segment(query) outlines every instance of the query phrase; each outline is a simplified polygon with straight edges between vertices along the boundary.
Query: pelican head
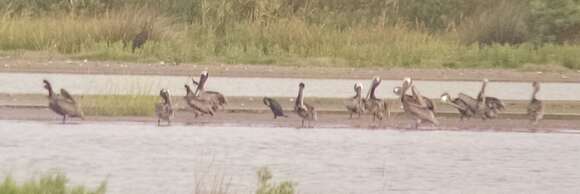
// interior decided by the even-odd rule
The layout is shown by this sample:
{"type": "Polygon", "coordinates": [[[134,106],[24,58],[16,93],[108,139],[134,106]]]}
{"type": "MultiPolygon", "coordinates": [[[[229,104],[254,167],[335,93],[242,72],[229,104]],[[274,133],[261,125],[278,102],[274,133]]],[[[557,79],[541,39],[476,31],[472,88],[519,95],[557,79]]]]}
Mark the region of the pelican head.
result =
{"type": "Polygon", "coordinates": [[[48,80],[44,79],[43,81],[44,85],[45,90],[46,89],[50,89],[51,86],[48,80]]]}
{"type": "Polygon", "coordinates": [[[397,95],[398,96],[400,96],[402,92],[402,88],[400,87],[394,87],[393,89],[393,93],[397,95]]]}
{"type": "Polygon", "coordinates": [[[362,90],[363,88],[363,87],[362,83],[358,82],[356,82],[354,86],[355,91],[360,90],[358,89],[362,90]]]}
{"type": "Polygon", "coordinates": [[[483,82],[488,83],[489,81],[486,77],[485,79],[484,77],[483,82]]]}
{"type": "Polygon", "coordinates": [[[205,77],[208,76],[208,71],[202,71],[200,74],[200,75],[205,77]]]}
{"type": "Polygon", "coordinates": [[[448,103],[450,100],[450,95],[446,92],[442,94],[440,100],[441,98],[441,102],[446,103],[448,103]]]}
{"type": "Polygon", "coordinates": [[[300,88],[304,88],[305,86],[305,85],[302,81],[299,85],[300,88]]]}

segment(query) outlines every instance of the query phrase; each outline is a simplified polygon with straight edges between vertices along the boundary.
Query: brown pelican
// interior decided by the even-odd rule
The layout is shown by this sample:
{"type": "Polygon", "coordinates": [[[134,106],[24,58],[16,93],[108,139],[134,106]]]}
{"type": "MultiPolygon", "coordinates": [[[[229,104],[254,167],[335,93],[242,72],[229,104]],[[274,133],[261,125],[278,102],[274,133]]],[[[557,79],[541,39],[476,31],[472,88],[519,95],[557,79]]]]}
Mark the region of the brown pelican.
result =
{"type": "Polygon", "coordinates": [[[430,109],[428,105],[416,89],[412,82],[411,78],[405,78],[402,85],[400,99],[403,106],[404,111],[410,114],[415,121],[414,128],[418,128],[419,124],[424,122],[428,122],[434,125],[439,125],[439,123],[435,116],[434,111],[430,109]],[[413,95],[405,95],[409,88],[411,89],[413,95]]]}
{"type": "Polygon", "coordinates": [[[265,97],[263,99],[263,103],[270,108],[272,112],[274,115],[274,119],[276,119],[278,117],[287,117],[287,115],[285,115],[283,109],[279,103],[275,100],[271,98],[265,97]]]}
{"type": "MultiPolygon", "coordinates": [[[[441,101],[455,108],[459,111],[460,115],[460,119],[463,120],[466,118],[468,119],[472,117],[475,113],[476,111],[469,106],[465,101],[458,97],[459,98],[453,98],[446,92],[441,95],[441,101]]],[[[459,94],[462,95],[464,94],[459,94]]]]}
{"type": "Polygon", "coordinates": [[[174,115],[174,113],[170,96],[169,91],[165,89],[161,89],[160,92],[160,97],[162,98],[162,102],[157,103],[155,106],[155,111],[158,118],[158,126],[162,125],[161,124],[161,120],[166,120],[168,125],[172,124],[171,123],[171,119],[174,115]]]}
{"type": "Polygon", "coordinates": [[[499,112],[505,109],[505,106],[501,100],[495,97],[486,96],[485,91],[488,83],[488,79],[484,79],[482,85],[481,89],[476,98],[467,95],[462,93],[458,94],[457,98],[461,100],[466,103],[471,110],[474,111],[475,115],[480,116],[483,120],[496,118],[499,112]]]}
{"type": "Polygon", "coordinates": [[[536,96],[540,89],[540,83],[536,81],[532,82],[533,91],[530,103],[528,105],[527,109],[527,113],[530,119],[533,123],[533,124],[537,124],[543,117],[544,113],[544,105],[542,101],[537,99],[536,96]]]}
{"type": "Polygon", "coordinates": [[[192,81],[197,87],[195,92],[199,98],[200,99],[205,100],[211,102],[213,106],[212,107],[215,111],[220,108],[223,108],[224,105],[228,103],[224,95],[218,92],[214,91],[206,91],[205,88],[206,83],[209,76],[207,71],[203,71],[200,75],[200,79],[199,82],[195,81],[193,78],[192,81]]]}
{"type": "Polygon", "coordinates": [[[84,115],[79,105],[69,92],[64,89],[60,89],[60,95],[55,94],[51,85],[48,80],[43,80],[44,88],[48,90],[49,108],[56,113],[63,116],[62,123],[66,123],[67,116],[72,118],[73,117],[79,117],[84,120],[84,115]]]}
{"type": "Polygon", "coordinates": [[[308,122],[308,127],[310,127],[310,121],[317,120],[317,114],[314,107],[304,102],[303,89],[304,91],[305,84],[300,82],[299,86],[299,90],[298,95],[295,102],[294,110],[302,119],[302,123],[301,127],[304,127],[305,120],[306,121],[308,122]]]}
{"type": "MultiPolygon", "coordinates": [[[[429,109],[433,111],[434,112],[436,112],[435,107],[435,105],[432,100],[424,96],[421,96],[427,105],[429,109]]],[[[398,96],[400,97],[402,93],[402,87],[394,87],[393,89],[393,93],[398,96]]],[[[406,94],[404,95],[407,95],[407,99],[413,99],[411,95],[406,94]]]]}
{"type": "Polygon", "coordinates": [[[382,121],[384,117],[389,117],[389,106],[387,102],[383,100],[376,97],[375,94],[376,89],[380,84],[382,81],[380,77],[375,77],[372,82],[371,84],[371,88],[370,88],[366,98],[363,101],[365,105],[365,110],[370,113],[371,113],[373,117],[373,121],[377,119],[382,121]]]}
{"type": "Polygon", "coordinates": [[[198,94],[193,93],[189,85],[184,85],[184,86],[186,90],[186,94],[184,98],[186,102],[193,110],[194,114],[196,118],[200,115],[208,114],[212,116],[214,115],[214,111],[212,103],[208,101],[201,99],[196,95],[198,94]]]}
{"type": "Polygon", "coordinates": [[[363,101],[362,95],[361,95],[363,87],[361,83],[357,82],[354,86],[355,96],[354,96],[346,101],[346,109],[349,111],[351,120],[354,113],[357,113],[359,118],[360,118],[361,114],[365,111],[365,107],[363,101]]]}

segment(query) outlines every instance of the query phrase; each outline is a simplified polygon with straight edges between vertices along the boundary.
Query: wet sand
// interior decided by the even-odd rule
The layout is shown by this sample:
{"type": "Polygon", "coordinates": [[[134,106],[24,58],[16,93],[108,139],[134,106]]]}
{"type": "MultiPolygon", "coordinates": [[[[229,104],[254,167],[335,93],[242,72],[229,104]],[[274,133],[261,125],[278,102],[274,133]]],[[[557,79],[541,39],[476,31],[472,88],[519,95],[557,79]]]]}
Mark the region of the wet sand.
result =
{"type": "MultiPolygon", "coordinates": [[[[515,118],[510,119],[502,118],[485,121],[475,118],[461,122],[455,115],[443,114],[439,116],[440,126],[423,125],[418,129],[411,129],[412,122],[405,114],[397,112],[393,114],[390,118],[381,122],[372,121],[370,115],[364,115],[360,118],[349,119],[349,115],[344,113],[336,112],[320,112],[318,121],[312,121],[312,127],[319,128],[355,128],[365,130],[433,130],[456,131],[490,131],[513,132],[557,132],[576,133],[580,134],[580,120],[576,119],[548,119],[544,120],[537,125],[531,125],[527,119],[515,118]]],[[[239,110],[231,110],[219,112],[214,116],[205,116],[194,118],[192,112],[185,110],[179,110],[173,120],[172,125],[211,126],[227,126],[289,128],[300,128],[301,120],[294,112],[287,112],[288,118],[283,118],[273,119],[273,115],[269,112],[263,111],[252,112],[239,110]]],[[[7,107],[5,106],[0,108],[0,120],[29,120],[44,121],[54,123],[59,123],[62,117],[58,116],[47,108],[37,107],[7,107]]],[[[127,116],[117,117],[95,116],[89,116],[82,120],[75,118],[68,124],[76,124],[100,122],[144,122],[152,125],[156,125],[156,118],[152,116],[127,116]]]]}
{"type": "Polygon", "coordinates": [[[155,63],[137,63],[102,61],[89,61],[58,59],[21,59],[0,57],[0,72],[59,73],[90,74],[116,74],[139,75],[180,75],[184,76],[197,75],[200,71],[207,70],[214,76],[235,77],[307,78],[342,79],[368,79],[374,76],[380,76],[384,79],[399,79],[410,76],[418,80],[462,80],[469,81],[480,80],[485,77],[491,80],[502,81],[528,81],[535,80],[545,82],[580,82],[580,72],[569,70],[537,71],[526,71],[502,69],[432,69],[360,67],[309,66],[258,65],[236,64],[185,64],[175,65],[155,63]]]}

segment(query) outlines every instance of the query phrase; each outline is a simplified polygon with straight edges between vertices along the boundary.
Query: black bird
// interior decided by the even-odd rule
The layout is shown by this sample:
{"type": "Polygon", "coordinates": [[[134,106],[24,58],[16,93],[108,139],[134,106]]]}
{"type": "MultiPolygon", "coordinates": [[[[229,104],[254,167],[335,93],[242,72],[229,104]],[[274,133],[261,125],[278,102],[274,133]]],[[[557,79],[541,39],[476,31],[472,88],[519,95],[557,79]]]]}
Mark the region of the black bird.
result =
{"type": "Polygon", "coordinates": [[[134,37],[132,41],[132,52],[134,53],[136,48],[142,48],[142,47],[145,43],[150,37],[150,30],[146,28],[144,28],[141,32],[134,37]]]}
{"type": "Polygon", "coordinates": [[[270,108],[272,112],[274,115],[274,119],[277,119],[277,117],[287,117],[289,116],[285,115],[283,109],[279,103],[275,100],[271,98],[265,97],[263,99],[263,103],[270,108]]]}

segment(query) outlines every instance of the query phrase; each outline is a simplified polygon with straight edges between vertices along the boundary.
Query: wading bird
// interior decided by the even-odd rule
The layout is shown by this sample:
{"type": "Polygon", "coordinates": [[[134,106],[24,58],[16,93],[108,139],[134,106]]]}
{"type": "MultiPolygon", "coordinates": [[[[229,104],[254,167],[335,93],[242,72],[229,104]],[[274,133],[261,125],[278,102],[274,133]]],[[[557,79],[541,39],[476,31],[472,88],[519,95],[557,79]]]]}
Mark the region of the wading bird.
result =
{"type": "Polygon", "coordinates": [[[227,101],[224,95],[218,92],[214,91],[206,91],[205,88],[209,76],[207,71],[203,71],[200,75],[200,79],[199,82],[198,82],[193,79],[192,80],[193,84],[197,86],[196,89],[195,93],[196,93],[199,99],[211,102],[213,110],[215,111],[221,108],[227,104],[227,101]]]}
{"type": "Polygon", "coordinates": [[[63,116],[62,121],[63,124],[66,123],[66,117],[78,117],[84,120],[84,114],[79,105],[69,92],[64,89],[60,89],[60,95],[54,93],[51,85],[48,80],[43,80],[44,88],[48,90],[49,108],[56,113],[63,116]]]}
{"type": "Polygon", "coordinates": [[[169,91],[165,89],[161,89],[160,92],[160,97],[162,98],[162,102],[157,103],[155,106],[155,111],[158,118],[158,126],[162,125],[161,124],[161,120],[166,120],[168,125],[171,125],[171,119],[174,115],[174,111],[172,107],[171,97],[170,96],[169,91]]]}
{"type": "Polygon", "coordinates": [[[351,120],[353,116],[353,114],[358,114],[359,119],[361,115],[365,110],[365,107],[363,102],[362,93],[363,86],[360,82],[356,82],[354,86],[355,96],[354,96],[350,98],[345,102],[346,106],[346,109],[349,111],[351,120]]]}
{"type": "MultiPolygon", "coordinates": [[[[453,98],[446,92],[441,95],[441,102],[442,102],[451,106],[455,108],[459,111],[461,120],[468,119],[475,115],[475,110],[470,107],[467,103],[460,98],[453,98]]],[[[465,95],[460,93],[459,95],[465,95]]]]}
{"type": "Polygon", "coordinates": [[[433,110],[431,110],[427,104],[413,84],[411,78],[405,78],[402,85],[401,89],[402,91],[400,97],[401,102],[403,106],[404,111],[412,116],[415,121],[413,128],[417,129],[419,125],[424,122],[428,122],[434,125],[439,125],[438,121],[433,110]],[[413,95],[406,95],[407,90],[411,89],[413,95]]]}
{"type": "Polygon", "coordinates": [[[186,90],[186,94],[184,98],[186,102],[193,110],[193,112],[196,119],[198,116],[208,114],[212,116],[214,115],[214,111],[213,106],[211,102],[205,100],[199,99],[198,95],[192,91],[189,85],[185,84],[184,86],[186,90]]]}
{"type": "MultiPolygon", "coordinates": [[[[431,111],[436,112],[435,107],[435,105],[432,100],[424,96],[421,96],[427,105],[427,106],[431,111]]],[[[402,94],[402,87],[394,87],[392,92],[400,98],[402,94]]],[[[410,98],[413,96],[406,94],[404,95],[407,95],[407,99],[411,99],[412,100],[414,98],[410,98]]]]}
{"type": "Polygon", "coordinates": [[[271,98],[265,97],[263,99],[263,103],[270,108],[272,112],[274,115],[274,119],[277,119],[277,117],[287,117],[287,115],[285,115],[283,109],[279,103],[275,100],[271,98]]]}
{"type": "Polygon", "coordinates": [[[536,81],[532,82],[533,91],[530,103],[528,105],[527,109],[527,113],[530,119],[533,123],[533,124],[537,124],[543,117],[544,113],[544,105],[542,101],[538,100],[536,96],[540,89],[540,83],[536,81]]]}
{"type": "Polygon", "coordinates": [[[363,101],[365,106],[365,110],[370,113],[372,114],[373,121],[377,120],[382,120],[386,117],[390,117],[389,104],[385,101],[376,97],[375,92],[377,87],[379,86],[382,81],[380,77],[375,77],[371,83],[371,87],[368,93],[366,98],[363,101]]]}
{"type": "Polygon", "coordinates": [[[499,99],[495,97],[490,97],[486,95],[486,90],[488,79],[483,79],[481,88],[476,98],[467,95],[462,93],[458,94],[458,98],[467,104],[470,109],[477,115],[484,120],[496,118],[499,113],[505,109],[503,102],[499,99]]]}
{"type": "Polygon", "coordinates": [[[303,128],[306,120],[308,123],[307,127],[311,127],[309,122],[317,120],[317,114],[314,107],[304,102],[304,100],[303,91],[305,87],[305,83],[300,83],[299,86],[299,90],[298,95],[295,102],[294,110],[297,114],[298,116],[302,118],[302,123],[301,127],[303,128]]]}

